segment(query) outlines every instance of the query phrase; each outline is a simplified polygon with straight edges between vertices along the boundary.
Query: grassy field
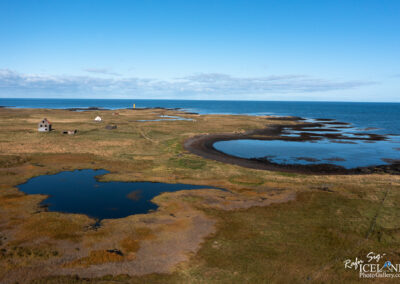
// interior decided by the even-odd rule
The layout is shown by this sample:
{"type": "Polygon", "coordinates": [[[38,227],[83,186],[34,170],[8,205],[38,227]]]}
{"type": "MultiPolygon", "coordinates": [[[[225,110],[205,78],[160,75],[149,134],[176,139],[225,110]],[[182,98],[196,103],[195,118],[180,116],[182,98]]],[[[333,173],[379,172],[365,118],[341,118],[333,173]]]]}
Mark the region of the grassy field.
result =
{"type": "Polygon", "coordinates": [[[383,254],[393,263],[400,263],[400,177],[386,174],[333,176],[307,175],[253,170],[201,158],[185,151],[182,146],[183,141],[192,136],[206,133],[241,132],[284,122],[269,120],[265,117],[218,115],[198,115],[160,109],[74,112],[63,110],[29,109],[0,109],[0,283],[173,283],[327,283],[373,281],[381,283],[390,279],[359,280],[357,271],[344,269],[344,259],[364,258],[369,251],[383,254]],[[101,177],[101,181],[151,181],[196,184],[228,189],[223,191],[209,189],[181,191],[159,195],[153,201],[160,206],[156,212],[103,221],[100,228],[93,226],[95,220],[83,215],[48,212],[39,204],[47,196],[23,194],[15,187],[34,176],[84,168],[105,169],[111,172],[101,177]],[[52,133],[37,133],[37,123],[45,116],[54,124],[52,133]],[[158,119],[165,114],[188,118],[192,121],[138,121],[158,119]],[[78,129],[77,135],[64,135],[61,131],[78,129]],[[98,124],[92,120],[99,114],[104,121],[98,124]],[[105,130],[107,124],[117,124],[117,129],[105,130]],[[122,255],[113,253],[116,248],[122,255]]]}

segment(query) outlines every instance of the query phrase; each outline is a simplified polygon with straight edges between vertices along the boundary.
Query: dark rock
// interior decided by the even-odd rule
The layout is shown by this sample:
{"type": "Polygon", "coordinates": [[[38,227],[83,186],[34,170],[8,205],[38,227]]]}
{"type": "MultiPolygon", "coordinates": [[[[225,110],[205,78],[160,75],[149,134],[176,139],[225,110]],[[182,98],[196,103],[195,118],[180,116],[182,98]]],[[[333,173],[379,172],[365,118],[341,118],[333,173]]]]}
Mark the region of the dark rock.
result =
{"type": "Polygon", "coordinates": [[[94,107],[86,107],[84,108],[66,108],[66,110],[73,111],[87,111],[102,110],[108,110],[104,108],[94,107]]]}
{"type": "Polygon", "coordinates": [[[123,255],[122,251],[121,251],[117,249],[110,249],[112,250],[107,250],[107,252],[116,254],[122,256],[123,256],[123,255]]]}
{"type": "Polygon", "coordinates": [[[104,128],[110,130],[117,129],[117,125],[108,125],[104,128]]]}
{"type": "Polygon", "coordinates": [[[270,117],[266,118],[269,120],[282,121],[293,121],[304,120],[304,119],[300,117],[290,116],[272,116],[274,117],[270,117]]]}

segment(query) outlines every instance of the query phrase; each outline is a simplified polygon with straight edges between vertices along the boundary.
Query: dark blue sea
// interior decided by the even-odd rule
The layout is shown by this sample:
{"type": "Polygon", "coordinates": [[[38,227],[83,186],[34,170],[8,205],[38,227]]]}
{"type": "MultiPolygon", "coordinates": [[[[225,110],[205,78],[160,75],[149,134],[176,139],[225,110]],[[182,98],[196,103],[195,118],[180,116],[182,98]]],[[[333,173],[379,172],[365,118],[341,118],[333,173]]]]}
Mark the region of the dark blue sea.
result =
{"type": "Polygon", "coordinates": [[[340,121],[352,123],[354,127],[365,128],[371,127],[378,128],[374,133],[385,134],[400,134],[400,103],[367,103],[345,102],[301,102],[267,101],[217,101],[195,100],[144,100],[134,99],[130,100],[110,99],[0,99],[0,106],[23,108],[49,108],[60,109],[64,108],[97,107],[110,109],[131,108],[134,103],[137,108],[153,107],[174,108],[180,108],[192,112],[196,112],[202,114],[237,114],[260,115],[297,116],[308,118],[328,118],[335,119],[340,121]]]}

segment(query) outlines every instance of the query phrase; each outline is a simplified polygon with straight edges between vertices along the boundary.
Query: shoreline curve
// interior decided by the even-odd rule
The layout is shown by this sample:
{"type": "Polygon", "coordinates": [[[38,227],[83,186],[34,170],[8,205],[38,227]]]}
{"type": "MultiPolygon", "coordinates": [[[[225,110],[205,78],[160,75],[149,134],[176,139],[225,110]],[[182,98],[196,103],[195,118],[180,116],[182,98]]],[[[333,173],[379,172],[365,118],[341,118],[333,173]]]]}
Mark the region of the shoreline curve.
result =
{"type": "MultiPolygon", "coordinates": [[[[321,126],[321,123],[306,123],[299,125],[272,125],[266,128],[248,131],[243,133],[222,133],[198,135],[187,139],[183,144],[184,149],[194,154],[204,158],[221,162],[253,169],[291,173],[323,175],[363,174],[384,173],[398,175],[400,174],[400,163],[396,162],[386,165],[379,165],[364,167],[360,167],[349,169],[339,166],[331,164],[314,164],[310,165],[290,164],[280,164],[274,163],[262,158],[250,158],[250,159],[233,156],[220,151],[214,148],[213,144],[220,141],[247,139],[267,140],[298,141],[309,141],[317,138],[307,136],[298,138],[288,137],[282,137],[281,135],[284,128],[294,127],[297,130],[309,127],[321,126]]],[[[377,135],[372,137],[367,140],[377,141],[386,139],[385,137],[377,135]]],[[[295,117],[291,120],[298,121],[303,119],[295,117]]],[[[330,134],[325,134],[329,139],[330,134]]]]}

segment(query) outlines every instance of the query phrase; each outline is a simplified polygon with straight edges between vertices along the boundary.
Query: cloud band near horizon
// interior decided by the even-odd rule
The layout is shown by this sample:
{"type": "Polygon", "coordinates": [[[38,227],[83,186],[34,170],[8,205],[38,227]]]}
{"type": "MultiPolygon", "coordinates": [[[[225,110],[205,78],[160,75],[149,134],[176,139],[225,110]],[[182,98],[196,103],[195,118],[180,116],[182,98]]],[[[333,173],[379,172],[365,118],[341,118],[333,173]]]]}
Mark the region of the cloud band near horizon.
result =
{"type": "MultiPolygon", "coordinates": [[[[227,74],[215,73],[201,73],[169,80],[161,80],[149,78],[129,77],[120,76],[107,78],[97,76],[84,76],[24,74],[8,69],[0,69],[0,97],[52,97],[56,96],[63,97],[84,97],[121,98],[132,96],[145,96],[149,98],[166,98],[189,99],[193,96],[209,96],[220,99],[226,95],[239,97],[245,94],[252,94],[256,96],[261,96],[267,94],[276,94],[297,93],[302,94],[352,89],[377,84],[377,82],[370,81],[350,80],[343,81],[329,80],[301,75],[280,75],[260,77],[235,77],[227,74]]],[[[95,73],[106,73],[95,69],[95,73]]]]}

